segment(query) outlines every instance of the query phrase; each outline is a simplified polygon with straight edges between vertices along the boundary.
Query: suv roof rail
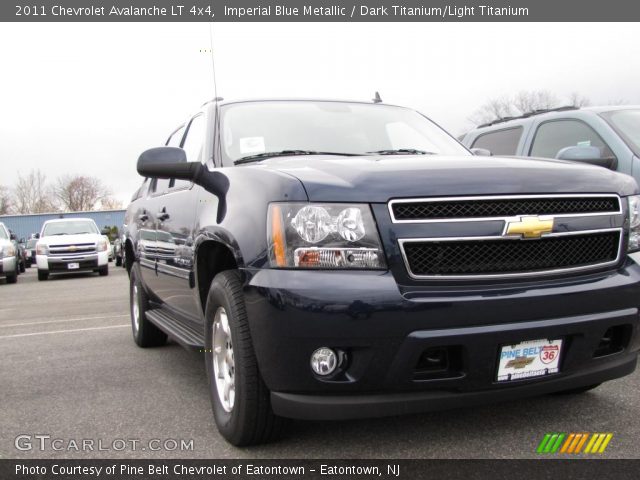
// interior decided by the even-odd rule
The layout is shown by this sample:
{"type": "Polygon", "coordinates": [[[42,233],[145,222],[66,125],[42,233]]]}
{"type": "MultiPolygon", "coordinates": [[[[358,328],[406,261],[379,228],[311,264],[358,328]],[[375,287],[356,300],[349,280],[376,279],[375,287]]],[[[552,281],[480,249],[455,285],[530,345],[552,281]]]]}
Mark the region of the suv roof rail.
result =
{"type": "Polygon", "coordinates": [[[540,109],[527,112],[519,116],[510,116],[497,119],[478,126],[477,128],[482,128],[491,126],[497,124],[506,122],[511,120],[528,118],[537,115],[551,112],[566,111],[573,110],[577,110],[581,107],[571,106],[562,106],[554,108],[546,109],[540,109]]]}

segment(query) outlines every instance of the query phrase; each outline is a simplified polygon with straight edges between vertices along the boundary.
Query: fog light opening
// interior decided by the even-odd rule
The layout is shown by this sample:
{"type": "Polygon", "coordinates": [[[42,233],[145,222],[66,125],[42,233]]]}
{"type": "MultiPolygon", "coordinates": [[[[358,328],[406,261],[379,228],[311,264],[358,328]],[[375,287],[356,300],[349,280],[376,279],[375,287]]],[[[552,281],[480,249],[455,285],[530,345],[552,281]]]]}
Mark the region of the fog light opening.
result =
{"type": "Polygon", "coordinates": [[[317,375],[326,376],[335,372],[339,363],[339,356],[335,351],[328,347],[322,347],[315,350],[311,356],[311,368],[317,375]]]}

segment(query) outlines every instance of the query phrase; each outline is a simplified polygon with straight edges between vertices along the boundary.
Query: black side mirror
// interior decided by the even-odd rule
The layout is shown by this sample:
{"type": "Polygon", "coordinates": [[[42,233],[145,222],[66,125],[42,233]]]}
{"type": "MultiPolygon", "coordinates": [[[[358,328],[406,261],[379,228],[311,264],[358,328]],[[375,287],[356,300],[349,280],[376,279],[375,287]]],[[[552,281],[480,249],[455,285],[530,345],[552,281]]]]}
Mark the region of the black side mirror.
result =
{"type": "Polygon", "coordinates": [[[585,163],[602,167],[613,170],[617,169],[617,159],[614,157],[602,157],[602,151],[599,147],[589,146],[570,146],[562,149],[556,154],[556,159],[579,162],[585,163]]]}
{"type": "Polygon", "coordinates": [[[186,154],[183,149],[174,147],[159,147],[147,150],[142,153],[138,159],[137,168],[138,173],[143,177],[156,178],[171,178],[192,181],[196,181],[201,171],[202,164],[198,162],[187,162],[186,154]]]}
{"type": "Polygon", "coordinates": [[[10,235],[10,240],[14,240],[13,241],[17,240],[17,235],[15,233],[11,232],[10,235]]]}
{"type": "Polygon", "coordinates": [[[476,156],[491,156],[493,155],[491,151],[487,149],[481,148],[473,148],[469,150],[471,151],[471,153],[476,156]]]}

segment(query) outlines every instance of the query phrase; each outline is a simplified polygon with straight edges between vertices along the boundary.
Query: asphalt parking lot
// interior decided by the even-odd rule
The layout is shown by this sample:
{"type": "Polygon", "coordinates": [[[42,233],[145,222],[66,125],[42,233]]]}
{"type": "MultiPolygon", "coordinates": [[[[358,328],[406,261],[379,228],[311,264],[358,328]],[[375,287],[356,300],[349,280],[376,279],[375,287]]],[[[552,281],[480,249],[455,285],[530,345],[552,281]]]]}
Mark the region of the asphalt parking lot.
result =
{"type": "Polygon", "coordinates": [[[37,282],[35,267],[27,270],[15,285],[0,284],[0,458],[418,458],[513,458],[536,457],[535,449],[546,432],[613,432],[613,438],[603,456],[609,458],[640,458],[640,376],[639,372],[582,395],[550,396],[478,408],[394,418],[341,422],[292,422],[284,439],[271,445],[239,449],[229,445],[217,434],[210,409],[202,354],[184,350],[172,341],[162,348],[140,349],[132,342],[128,310],[128,278],[125,271],[111,264],[110,276],[85,275],[54,277],[46,282],[37,282]],[[64,440],[53,450],[48,439],[42,440],[50,447],[41,452],[35,434],[64,440]],[[34,449],[18,450],[14,440],[20,435],[29,435],[34,449]],[[76,451],[71,441],[95,440],[94,451],[76,451]],[[192,442],[193,450],[173,449],[174,443],[165,440],[192,442]],[[171,450],[150,450],[164,445],[171,450]],[[97,450],[98,440],[105,449],[97,450]]]}

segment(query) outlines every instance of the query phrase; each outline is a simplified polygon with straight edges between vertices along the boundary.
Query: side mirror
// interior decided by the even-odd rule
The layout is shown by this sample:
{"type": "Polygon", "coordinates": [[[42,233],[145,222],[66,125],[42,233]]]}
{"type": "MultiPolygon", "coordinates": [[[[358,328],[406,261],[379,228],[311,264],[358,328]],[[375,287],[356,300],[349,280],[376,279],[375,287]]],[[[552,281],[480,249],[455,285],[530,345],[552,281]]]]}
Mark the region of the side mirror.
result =
{"type": "Polygon", "coordinates": [[[195,181],[199,175],[201,170],[202,164],[198,162],[187,162],[186,154],[183,149],[174,147],[159,147],[144,151],[140,156],[137,163],[137,170],[140,175],[144,177],[157,178],[171,178],[191,181],[195,181]]]}
{"type": "Polygon", "coordinates": [[[603,157],[601,149],[599,147],[589,146],[570,146],[562,149],[556,154],[556,159],[579,162],[585,163],[615,170],[617,166],[617,159],[614,157],[603,157]]]}
{"type": "Polygon", "coordinates": [[[15,233],[11,232],[10,235],[10,240],[14,240],[13,241],[17,240],[17,235],[15,233]]]}
{"type": "Polygon", "coordinates": [[[40,237],[40,233],[36,233],[34,236],[35,239],[39,239],[40,237]]]}
{"type": "Polygon", "coordinates": [[[493,155],[491,151],[487,149],[481,148],[473,148],[469,150],[471,151],[471,153],[476,156],[491,156],[493,155]]]}

